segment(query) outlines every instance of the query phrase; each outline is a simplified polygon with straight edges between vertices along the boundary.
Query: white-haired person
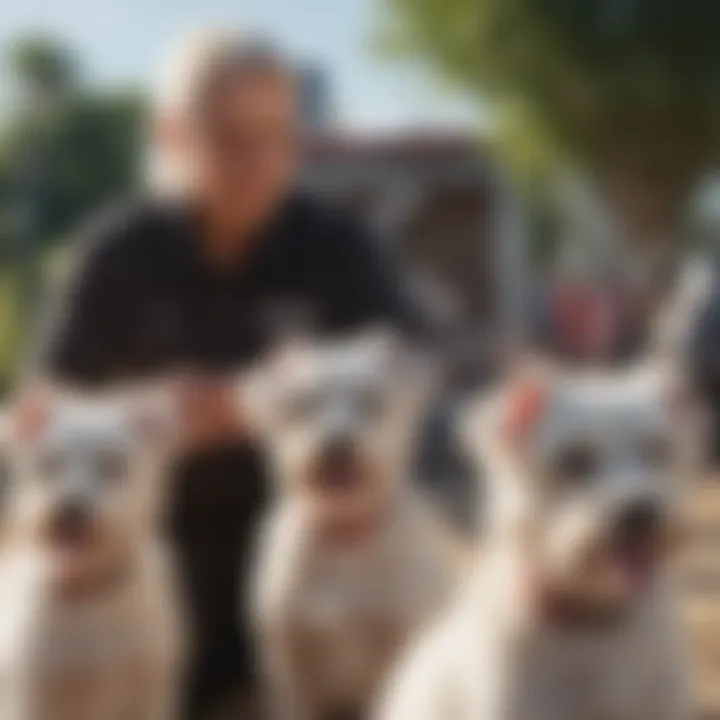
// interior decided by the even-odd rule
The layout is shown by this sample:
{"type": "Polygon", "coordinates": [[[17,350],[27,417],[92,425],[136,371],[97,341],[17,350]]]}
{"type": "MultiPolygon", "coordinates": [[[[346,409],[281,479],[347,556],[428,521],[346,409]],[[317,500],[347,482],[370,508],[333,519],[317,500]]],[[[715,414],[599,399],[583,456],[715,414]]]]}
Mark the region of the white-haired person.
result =
{"type": "Polygon", "coordinates": [[[149,167],[150,187],[137,198],[90,224],[83,234],[79,260],[51,322],[42,328],[40,343],[41,372],[52,380],[92,387],[184,369],[199,376],[186,413],[192,447],[177,466],[170,523],[195,635],[186,716],[196,719],[254,681],[249,628],[237,619],[243,588],[237,584],[253,540],[254,524],[267,496],[260,451],[241,433],[225,376],[258,358],[284,330],[283,318],[302,317],[320,334],[340,333],[363,325],[385,322],[402,324],[409,315],[393,270],[362,226],[300,189],[297,178],[300,137],[297,89],[293,69],[272,44],[224,31],[193,39],[166,69],[156,98],[149,167]]]}

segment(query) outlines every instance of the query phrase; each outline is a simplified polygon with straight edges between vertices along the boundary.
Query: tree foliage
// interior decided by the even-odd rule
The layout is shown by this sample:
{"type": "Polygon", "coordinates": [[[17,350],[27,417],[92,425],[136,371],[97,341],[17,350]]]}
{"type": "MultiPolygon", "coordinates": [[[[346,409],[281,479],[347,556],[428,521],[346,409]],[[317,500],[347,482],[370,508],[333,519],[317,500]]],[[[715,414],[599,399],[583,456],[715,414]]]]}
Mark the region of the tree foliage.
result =
{"type": "Polygon", "coordinates": [[[20,90],[9,120],[0,132],[0,253],[19,241],[13,234],[23,234],[16,222],[18,211],[30,202],[33,216],[33,234],[41,237],[40,244],[44,246],[63,236],[80,217],[99,204],[126,190],[135,179],[142,136],[143,101],[139,93],[132,91],[103,91],[80,84],[76,61],[68,50],[54,41],[31,37],[26,42],[16,41],[11,46],[6,60],[20,90]]]}
{"type": "Polygon", "coordinates": [[[6,122],[0,128],[0,293],[3,297],[4,310],[0,317],[0,379],[13,366],[33,302],[42,286],[41,272],[50,253],[60,246],[80,219],[110,200],[126,192],[136,181],[143,132],[144,102],[141,94],[132,90],[102,90],[83,84],[77,60],[66,47],[52,39],[34,36],[11,42],[3,59],[16,88],[6,122]]]}
{"type": "Polygon", "coordinates": [[[695,182],[717,163],[720,134],[720,4],[715,0],[387,0],[387,34],[395,49],[422,58],[450,81],[504,109],[525,115],[534,130],[559,147],[564,158],[591,169],[630,227],[639,234],[659,232],[676,221],[695,182]]]}
{"type": "Polygon", "coordinates": [[[7,62],[16,81],[25,91],[46,95],[54,95],[66,92],[75,85],[77,78],[77,65],[74,57],[65,45],[51,38],[39,34],[16,39],[7,49],[7,62]]]}
{"type": "Polygon", "coordinates": [[[18,240],[9,236],[18,232],[16,220],[18,209],[31,199],[34,218],[33,233],[42,237],[40,245],[50,244],[63,236],[80,217],[99,204],[125,191],[135,180],[142,138],[143,98],[138,92],[125,90],[100,90],[80,84],[76,60],[65,47],[52,40],[33,36],[24,41],[18,40],[11,44],[6,61],[20,90],[8,121],[0,130],[0,254],[18,240]]]}

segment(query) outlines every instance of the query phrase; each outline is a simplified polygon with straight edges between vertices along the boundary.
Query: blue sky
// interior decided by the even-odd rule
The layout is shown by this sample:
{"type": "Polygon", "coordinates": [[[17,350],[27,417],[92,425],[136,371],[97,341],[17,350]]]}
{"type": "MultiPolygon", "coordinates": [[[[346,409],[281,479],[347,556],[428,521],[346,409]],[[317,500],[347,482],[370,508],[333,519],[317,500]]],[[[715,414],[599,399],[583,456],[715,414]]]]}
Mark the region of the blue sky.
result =
{"type": "Polygon", "coordinates": [[[475,113],[458,97],[451,97],[430,78],[411,68],[403,68],[377,60],[369,49],[369,39],[378,18],[377,0],[5,0],[0,17],[0,42],[20,32],[41,29],[65,38],[76,48],[93,82],[151,82],[154,68],[169,43],[193,28],[224,24],[267,32],[273,35],[302,60],[321,64],[329,70],[336,103],[342,122],[365,130],[411,126],[453,126],[474,124],[475,113]]]}

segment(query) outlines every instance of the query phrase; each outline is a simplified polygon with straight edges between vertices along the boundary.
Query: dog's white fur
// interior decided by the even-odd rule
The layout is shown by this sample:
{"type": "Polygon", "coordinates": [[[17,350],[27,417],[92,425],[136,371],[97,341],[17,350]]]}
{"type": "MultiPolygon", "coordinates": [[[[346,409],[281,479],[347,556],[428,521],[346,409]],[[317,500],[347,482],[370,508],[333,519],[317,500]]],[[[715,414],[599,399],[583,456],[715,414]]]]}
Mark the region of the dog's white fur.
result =
{"type": "Polygon", "coordinates": [[[176,717],[177,684],[183,656],[183,631],[170,562],[156,528],[164,494],[162,475],[172,433],[168,408],[157,398],[82,398],[64,393],[51,393],[31,402],[41,405],[40,416],[24,420],[25,407],[6,418],[6,443],[11,475],[7,513],[8,528],[0,561],[0,717],[6,720],[169,720],[176,717]],[[92,529],[92,539],[80,548],[58,548],[53,533],[60,513],[67,502],[79,503],[92,529]]]}
{"type": "Polygon", "coordinates": [[[368,333],[354,338],[311,345],[298,342],[277,354],[249,385],[249,406],[260,410],[259,427],[274,466],[278,498],[262,531],[253,604],[273,716],[286,720],[313,720],[337,709],[352,713],[365,711],[396,652],[410,634],[438,609],[456,582],[457,557],[452,557],[452,540],[445,536],[409,481],[409,462],[416,422],[422,412],[427,391],[417,359],[393,339],[380,333],[368,333]],[[322,457],[324,442],[338,434],[351,440],[363,469],[354,490],[336,493],[318,485],[315,467],[322,457]],[[342,537],[347,528],[354,534],[359,524],[359,536],[342,537]]]}
{"type": "Polygon", "coordinates": [[[629,584],[609,552],[614,517],[634,501],[652,501],[672,518],[681,486],[680,439],[689,423],[669,402],[664,372],[646,368],[630,372],[543,373],[531,381],[543,389],[542,410],[524,436],[511,439],[513,398],[524,381],[514,381],[474,412],[467,437],[488,472],[489,527],[477,573],[460,598],[412,649],[393,674],[376,716],[381,720],[678,720],[688,717],[682,644],[676,624],[671,573],[667,562],[658,562],[641,590],[629,584]],[[578,486],[564,487],[553,470],[556,454],[575,439],[593,443],[602,461],[578,486]],[[570,596],[590,613],[607,613],[605,625],[567,624],[548,613],[535,584],[570,596]],[[667,443],[668,455],[652,450],[653,443],[667,443]]]}

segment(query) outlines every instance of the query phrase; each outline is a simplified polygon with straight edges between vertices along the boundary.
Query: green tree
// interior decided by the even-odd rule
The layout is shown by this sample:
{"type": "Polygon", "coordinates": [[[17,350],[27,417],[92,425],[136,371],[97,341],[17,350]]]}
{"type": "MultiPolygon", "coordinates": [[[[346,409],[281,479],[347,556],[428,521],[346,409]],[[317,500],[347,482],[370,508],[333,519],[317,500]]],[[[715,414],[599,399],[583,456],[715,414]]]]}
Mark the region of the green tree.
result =
{"type": "Polygon", "coordinates": [[[34,315],[36,301],[42,290],[48,255],[56,250],[81,219],[112,199],[127,192],[137,178],[143,132],[144,97],[134,90],[100,89],[83,84],[78,62],[67,48],[53,39],[34,36],[10,42],[4,60],[15,87],[7,120],[0,128],[0,292],[6,300],[0,323],[0,376],[13,366],[25,335],[23,329],[34,315]]]}
{"type": "Polygon", "coordinates": [[[534,160],[559,159],[587,172],[630,239],[648,256],[673,256],[688,201],[699,182],[716,166],[720,136],[720,4],[715,0],[387,0],[386,34],[395,49],[423,59],[444,78],[489,103],[505,127],[524,129],[521,134],[510,132],[509,150],[529,152],[534,160]],[[552,153],[537,152],[537,147],[552,147],[552,153]]]}
{"type": "Polygon", "coordinates": [[[10,118],[0,131],[0,261],[4,251],[28,242],[39,250],[59,241],[83,215],[131,187],[137,178],[143,132],[144,98],[138,91],[89,87],[81,83],[77,62],[67,48],[51,39],[33,36],[10,44],[6,59],[17,89],[10,118]],[[32,228],[24,226],[27,215],[32,216],[32,228]]]}
{"type": "Polygon", "coordinates": [[[78,68],[74,57],[66,46],[53,38],[40,35],[21,37],[10,43],[7,53],[8,64],[12,73],[22,92],[43,96],[54,96],[67,94],[76,85],[78,68]]]}

